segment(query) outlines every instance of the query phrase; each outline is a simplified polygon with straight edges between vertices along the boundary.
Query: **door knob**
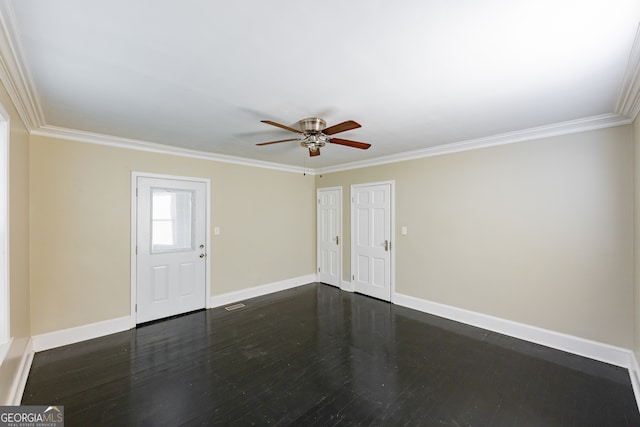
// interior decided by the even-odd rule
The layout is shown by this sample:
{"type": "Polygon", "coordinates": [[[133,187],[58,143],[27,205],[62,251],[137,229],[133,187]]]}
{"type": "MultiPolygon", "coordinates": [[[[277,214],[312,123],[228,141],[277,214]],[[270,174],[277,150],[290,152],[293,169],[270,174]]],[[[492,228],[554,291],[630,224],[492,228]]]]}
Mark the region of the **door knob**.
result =
{"type": "Polygon", "coordinates": [[[203,254],[202,252],[199,256],[200,258],[204,258],[205,256],[204,252],[203,254]]]}
{"type": "Polygon", "coordinates": [[[336,245],[339,245],[339,236],[337,236],[335,237],[336,245]]]}
{"type": "Polygon", "coordinates": [[[386,240],[385,239],[384,244],[385,251],[388,251],[389,249],[389,242],[390,241],[386,240]]]}

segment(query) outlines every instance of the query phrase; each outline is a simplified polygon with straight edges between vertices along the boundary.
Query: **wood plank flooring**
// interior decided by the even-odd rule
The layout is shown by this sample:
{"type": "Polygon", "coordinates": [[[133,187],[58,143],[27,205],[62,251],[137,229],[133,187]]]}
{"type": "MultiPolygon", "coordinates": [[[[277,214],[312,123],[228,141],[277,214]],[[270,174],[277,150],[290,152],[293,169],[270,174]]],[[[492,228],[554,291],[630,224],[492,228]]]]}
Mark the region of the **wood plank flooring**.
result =
{"type": "Polygon", "coordinates": [[[640,426],[640,417],[627,370],[396,306],[320,284],[312,284],[243,302],[247,307],[230,312],[220,308],[202,311],[85,342],[36,353],[21,404],[65,405],[66,426],[177,426],[181,425],[278,426],[576,426],[640,426]]]}

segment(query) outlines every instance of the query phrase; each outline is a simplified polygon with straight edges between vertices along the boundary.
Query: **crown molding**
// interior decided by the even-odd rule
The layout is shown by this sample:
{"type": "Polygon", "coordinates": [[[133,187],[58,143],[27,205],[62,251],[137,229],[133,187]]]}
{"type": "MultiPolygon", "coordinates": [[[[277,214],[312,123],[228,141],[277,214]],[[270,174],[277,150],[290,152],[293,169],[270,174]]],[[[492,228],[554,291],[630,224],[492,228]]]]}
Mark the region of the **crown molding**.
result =
{"type": "Polygon", "coordinates": [[[633,122],[631,118],[617,114],[604,114],[591,117],[501,134],[440,145],[432,147],[380,157],[368,160],[353,162],[335,166],[316,169],[315,174],[321,174],[343,171],[387,164],[471,150],[544,138],[629,124],[633,122]]]}
{"type": "Polygon", "coordinates": [[[0,78],[16,108],[21,119],[29,130],[37,129],[44,124],[44,116],[30,76],[21,55],[22,49],[16,36],[17,32],[13,11],[8,0],[0,0],[0,78]]]}
{"type": "Polygon", "coordinates": [[[360,161],[322,168],[313,169],[206,152],[149,142],[94,133],[47,125],[31,131],[31,135],[35,135],[128,149],[180,156],[274,170],[312,175],[324,174],[406,161],[501,145],[509,144],[593,130],[630,124],[634,121],[628,117],[618,114],[604,114],[600,115],[544,126],[452,143],[360,161]]]}
{"type": "Polygon", "coordinates": [[[46,125],[31,131],[31,135],[34,135],[100,145],[127,149],[186,157],[260,168],[297,173],[304,173],[308,175],[316,175],[312,169],[245,158],[177,147],[150,142],[76,130],[48,125],[46,125]]]}
{"type": "Polygon", "coordinates": [[[627,117],[633,121],[636,119],[640,111],[640,26],[639,24],[629,57],[622,83],[618,100],[615,109],[617,114],[627,117]]]}

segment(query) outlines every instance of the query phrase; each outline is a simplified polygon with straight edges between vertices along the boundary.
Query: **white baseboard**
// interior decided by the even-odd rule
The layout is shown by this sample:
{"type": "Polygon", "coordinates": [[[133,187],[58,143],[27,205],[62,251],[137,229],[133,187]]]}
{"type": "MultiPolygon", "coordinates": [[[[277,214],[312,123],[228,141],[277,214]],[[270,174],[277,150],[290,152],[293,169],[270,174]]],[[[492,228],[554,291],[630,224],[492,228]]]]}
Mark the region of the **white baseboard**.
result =
{"type": "Polygon", "coordinates": [[[631,350],[610,345],[533,326],[511,321],[467,310],[425,300],[403,294],[395,293],[392,299],[393,303],[413,309],[485,329],[571,353],[629,369],[631,365],[631,350]]]}
{"type": "Polygon", "coordinates": [[[31,367],[34,355],[32,338],[29,338],[23,354],[21,358],[16,377],[14,379],[10,393],[10,400],[9,404],[17,406],[21,403],[26,384],[31,367]]]}
{"type": "Polygon", "coordinates": [[[103,336],[128,330],[135,326],[135,320],[130,316],[117,318],[71,328],[33,336],[33,348],[34,352],[38,352],[103,336]]]}
{"type": "Polygon", "coordinates": [[[212,296],[210,301],[211,307],[218,307],[232,303],[284,290],[289,289],[316,281],[316,274],[309,274],[311,275],[302,276],[295,278],[267,284],[241,290],[219,295],[212,296]]]}
{"type": "Polygon", "coordinates": [[[354,287],[353,282],[347,281],[343,281],[342,280],[340,289],[347,292],[353,292],[355,291],[354,287]]]}

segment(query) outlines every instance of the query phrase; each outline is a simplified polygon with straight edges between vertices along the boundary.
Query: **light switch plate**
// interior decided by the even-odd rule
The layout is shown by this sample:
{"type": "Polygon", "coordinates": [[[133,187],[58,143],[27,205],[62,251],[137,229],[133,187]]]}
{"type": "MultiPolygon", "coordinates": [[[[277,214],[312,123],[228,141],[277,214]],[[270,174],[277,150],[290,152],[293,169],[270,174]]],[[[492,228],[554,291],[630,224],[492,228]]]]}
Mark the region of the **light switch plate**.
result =
{"type": "Polygon", "coordinates": [[[406,226],[402,226],[401,230],[401,234],[403,235],[407,235],[407,228],[406,226]]]}
{"type": "Polygon", "coordinates": [[[214,227],[214,235],[220,235],[220,227],[216,227],[218,226],[214,227]]]}

